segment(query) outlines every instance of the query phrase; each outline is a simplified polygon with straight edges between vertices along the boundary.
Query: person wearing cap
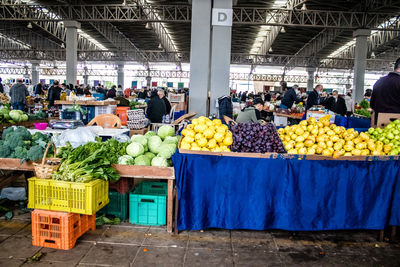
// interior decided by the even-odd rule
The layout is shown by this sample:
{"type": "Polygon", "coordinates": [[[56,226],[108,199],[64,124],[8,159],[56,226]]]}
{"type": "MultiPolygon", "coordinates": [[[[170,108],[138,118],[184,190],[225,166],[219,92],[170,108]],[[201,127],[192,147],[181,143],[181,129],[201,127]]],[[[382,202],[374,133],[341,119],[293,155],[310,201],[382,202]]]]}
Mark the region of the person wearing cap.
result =
{"type": "Polygon", "coordinates": [[[18,79],[16,84],[13,85],[10,90],[11,104],[13,108],[13,109],[24,110],[25,108],[26,100],[26,96],[30,95],[29,94],[27,87],[23,84],[23,80],[22,79],[18,79]]]}
{"type": "Polygon", "coordinates": [[[261,112],[264,106],[264,102],[261,98],[257,98],[253,101],[253,105],[245,108],[239,113],[236,122],[240,123],[244,123],[252,121],[253,122],[261,122],[261,112]]]}

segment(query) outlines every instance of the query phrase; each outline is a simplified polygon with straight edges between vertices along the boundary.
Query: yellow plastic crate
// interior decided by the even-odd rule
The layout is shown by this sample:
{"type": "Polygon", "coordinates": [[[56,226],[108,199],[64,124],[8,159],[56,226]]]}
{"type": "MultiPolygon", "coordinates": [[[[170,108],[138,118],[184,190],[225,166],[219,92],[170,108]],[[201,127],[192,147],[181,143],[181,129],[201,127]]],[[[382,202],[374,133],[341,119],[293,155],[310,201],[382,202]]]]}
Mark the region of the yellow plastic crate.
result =
{"type": "Polygon", "coordinates": [[[108,190],[109,186],[107,181],[99,180],[95,180],[87,183],[83,183],[60,181],[48,179],[39,179],[35,177],[28,179],[29,187],[29,197],[28,208],[34,209],[38,209],[69,212],[74,213],[90,215],[94,214],[109,203],[108,190]]]}

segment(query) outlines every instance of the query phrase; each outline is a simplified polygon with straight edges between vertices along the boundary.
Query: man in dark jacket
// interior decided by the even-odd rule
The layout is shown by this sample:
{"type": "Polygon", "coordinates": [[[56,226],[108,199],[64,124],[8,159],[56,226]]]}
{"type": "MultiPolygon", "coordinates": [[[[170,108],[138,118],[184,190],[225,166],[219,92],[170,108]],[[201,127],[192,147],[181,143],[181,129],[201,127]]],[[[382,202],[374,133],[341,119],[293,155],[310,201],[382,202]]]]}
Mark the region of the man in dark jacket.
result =
{"type": "Polygon", "coordinates": [[[42,95],[44,94],[43,87],[44,83],[43,81],[39,81],[41,82],[37,84],[34,89],[34,94],[37,95],[42,95]]]}
{"type": "Polygon", "coordinates": [[[59,81],[55,80],[53,84],[49,89],[48,95],[48,99],[50,107],[53,107],[56,100],[60,100],[60,97],[62,89],[60,84],[59,81]]]}
{"type": "Polygon", "coordinates": [[[374,85],[370,102],[370,107],[374,110],[376,114],[381,113],[400,113],[400,57],[395,61],[394,72],[391,72],[387,75],[379,79],[374,85]]]}
{"type": "Polygon", "coordinates": [[[4,93],[4,88],[2,83],[2,79],[0,77],[0,93],[4,93]]]}
{"type": "Polygon", "coordinates": [[[165,93],[164,89],[159,89],[158,92],[159,97],[164,101],[166,109],[166,114],[170,114],[171,109],[171,105],[165,94],[165,93]]]}
{"type": "Polygon", "coordinates": [[[297,97],[297,93],[295,89],[294,88],[290,88],[285,94],[282,100],[281,101],[280,108],[285,109],[289,109],[292,107],[293,103],[298,103],[302,101],[302,99],[297,97]]]}
{"type": "Polygon", "coordinates": [[[116,87],[114,84],[110,90],[108,90],[106,98],[112,98],[116,97],[116,91],[117,93],[116,88],[116,87]]]}
{"type": "Polygon", "coordinates": [[[163,116],[166,114],[166,110],[165,103],[158,95],[156,90],[152,91],[150,100],[148,101],[147,114],[149,120],[153,123],[162,123],[163,116]]]}
{"type": "Polygon", "coordinates": [[[16,84],[13,85],[10,90],[11,104],[14,110],[24,110],[25,108],[26,100],[26,96],[30,95],[22,79],[18,79],[16,84]]]}
{"type": "Polygon", "coordinates": [[[339,114],[343,116],[346,114],[347,110],[346,104],[344,99],[343,98],[338,96],[338,91],[336,90],[335,89],[332,93],[332,97],[329,98],[327,102],[327,106],[326,107],[331,111],[335,113],[339,114]]]}
{"type": "Polygon", "coordinates": [[[310,109],[312,106],[320,104],[319,103],[319,95],[321,91],[322,93],[323,87],[323,86],[319,84],[318,84],[310,94],[308,95],[307,100],[306,106],[306,110],[310,109]]]}

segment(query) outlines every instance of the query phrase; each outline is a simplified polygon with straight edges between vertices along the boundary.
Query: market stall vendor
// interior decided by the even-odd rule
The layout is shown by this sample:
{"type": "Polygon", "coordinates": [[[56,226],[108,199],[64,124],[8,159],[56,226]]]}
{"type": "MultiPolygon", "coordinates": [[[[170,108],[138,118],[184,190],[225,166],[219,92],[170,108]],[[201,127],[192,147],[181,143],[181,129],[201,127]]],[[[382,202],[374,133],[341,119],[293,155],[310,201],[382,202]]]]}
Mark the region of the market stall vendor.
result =
{"type": "Polygon", "coordinates": [[[292,104],[296,103],[302,102],[302,99],[297,96],[298,90],[298,88],[293,88],[295,87],[291,88],[284,94],[282,101],[281,99],[281,101],[280,108],[285,109],[289,109],[294,105],[292,104]]]}
{"type": "Polygon", "coordinates": [[[319,103],[319,95],[322,91],[323,90],[323,86],[319,84],[318,84],[308,96],[306,104],[306,110],[310,109],[312,106],[320,104],[319,103]]]}
{"type": "Polygon", "coordinates": [[[341,97],[338,95],[338,91],[336,90],[335,89],[332,93],[332,97],[331,97],[328,99],[326,107],[331,111],[335,113],[339,114],[343,116],[345,115],[347,111],[346,104],[345,100],[341,97]]]}
{"type": "Polygon", "coordinates": [[[236,120],[239,123],[244,123],[252,121],[253,122],[260,122],[261,118],[261,111],[262,111],[264,107],[264,103],[262,99],[261,98],[257,98],[253,101],[253,105],[245,108],[240,112],[236,120]]]}

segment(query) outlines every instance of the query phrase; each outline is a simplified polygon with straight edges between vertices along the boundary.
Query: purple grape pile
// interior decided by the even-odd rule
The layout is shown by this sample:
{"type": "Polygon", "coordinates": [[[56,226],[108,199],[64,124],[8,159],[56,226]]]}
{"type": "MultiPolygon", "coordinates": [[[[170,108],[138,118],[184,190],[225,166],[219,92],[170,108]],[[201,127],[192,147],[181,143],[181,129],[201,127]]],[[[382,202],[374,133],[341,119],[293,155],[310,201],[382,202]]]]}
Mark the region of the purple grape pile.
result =
{"type": "Polygon", "coordinates": [[[243,152],[266,153],[284,153],[286,152],[279,136],[274,125],[272,123],[268,123],[264,125],[258,123],[250,122],[245,123],[238,123],[237,125],[233,126],[231,130],[233,134],[233,143],[230,149],[234,152],[243,152]]]}

